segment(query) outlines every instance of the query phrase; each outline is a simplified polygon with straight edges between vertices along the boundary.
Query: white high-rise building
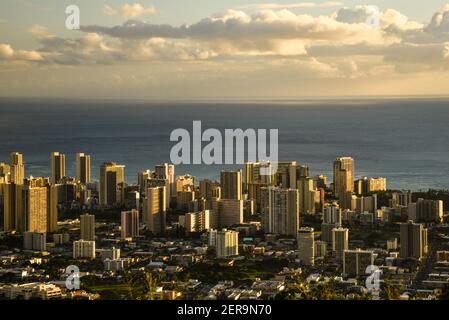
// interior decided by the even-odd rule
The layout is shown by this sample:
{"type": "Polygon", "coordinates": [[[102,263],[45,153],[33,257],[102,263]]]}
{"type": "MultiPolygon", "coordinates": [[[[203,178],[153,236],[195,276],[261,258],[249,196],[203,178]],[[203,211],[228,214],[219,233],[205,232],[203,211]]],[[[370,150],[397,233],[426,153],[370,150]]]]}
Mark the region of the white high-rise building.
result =
{"type": "Polygon", "coordinates": [[[216,254],[217,258],[225,258],[233,256],[237,256],[239,254],[238,247],[238,232],[230,230],[225,229],[217,232],[216,245],[216,254]]]}
{"type": "Polygon", "coordinates": [[[73,258],[76,259],[94,259],[95,257],[95,241],[90,241],[80,240],[78,241],[74,241],[73,244],[73,258]]]}

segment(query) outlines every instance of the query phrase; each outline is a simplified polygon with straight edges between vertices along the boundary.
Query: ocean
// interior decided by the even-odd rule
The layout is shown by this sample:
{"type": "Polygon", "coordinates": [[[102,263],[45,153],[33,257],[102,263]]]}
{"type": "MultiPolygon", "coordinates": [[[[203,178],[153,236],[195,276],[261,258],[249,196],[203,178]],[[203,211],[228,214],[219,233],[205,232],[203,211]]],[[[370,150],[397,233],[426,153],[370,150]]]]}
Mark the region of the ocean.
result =
{"type": "MultiPolygon", "coordinates": [[[[17,151],[23,153],[26,164],[26,175],[49,176],[51,151],[59,151],[66,154],[67,175],[73,176],[75,169],[75,154],[81,151],[92,155],[92,177],[97,179],[101,162],[112,161],[126,165],[126,180],[130,183],[136,182],[138,170],[151,169],[157,164],[170,161],[170,150],[174,143],[170,141],[170,132],[178,127],[192,131],[192,120],[201,120],[203,128],[232,129],[238,128],[279,129],[279,158],[309,165],[311,174],[325,174],[331,182],[333,160],[339,156],[351,156],[355,159],[356,177],[371,176],[383,176],[387,178],[389,188],[400,189],[423,190],[430,188],[449,189],[449,99],[353,99],[253,101],[192,101],[158,102],[114,100],[36,99],[0,98],[0,162],[8,162],[10,152],[17,151]]],[[[241,167],[220,165],[182,165],[176,167],[176,174],[190,173],[200,179],[205,178],[218,179],[220,170],[241,167]]]]}

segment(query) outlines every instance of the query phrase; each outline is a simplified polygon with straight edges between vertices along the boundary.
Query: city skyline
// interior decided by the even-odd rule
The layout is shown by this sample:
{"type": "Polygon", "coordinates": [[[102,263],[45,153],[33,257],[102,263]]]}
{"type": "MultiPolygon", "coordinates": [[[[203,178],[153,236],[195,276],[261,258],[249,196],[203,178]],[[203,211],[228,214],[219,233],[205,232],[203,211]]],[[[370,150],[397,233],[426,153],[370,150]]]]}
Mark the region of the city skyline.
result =
{"type": "Polygon", "coordinates": [[[447,23],[449,15],[449,5],[444,1],[431,0],[424,4],[406,1],[397,1],[393,4],[378,0],[368,4],[357,1],[284,1],[280,2],[235,0],[224,3],[213,1],[191,1],[190,5],[176,1],[143,1],[135,3],[124,1],[63,1],[56,3],[48,0],[39,2],[7,0],[1,3],[0,27],[3,31],[0,36],[0,72],[4,81],[0,82],[0,96],[42,96],[94,98],[191,99],[209,98],[367,96],[409,96],[411,92],[415,95],[448,96],[449,89],[445,82],[447,75],[447,23]],[[80,7],[81,30],[65,30],[65,9],[70,3],[80,7]],[[378,7],[378,28],[366,24],[372,14],[371,6],[378,7]]]}

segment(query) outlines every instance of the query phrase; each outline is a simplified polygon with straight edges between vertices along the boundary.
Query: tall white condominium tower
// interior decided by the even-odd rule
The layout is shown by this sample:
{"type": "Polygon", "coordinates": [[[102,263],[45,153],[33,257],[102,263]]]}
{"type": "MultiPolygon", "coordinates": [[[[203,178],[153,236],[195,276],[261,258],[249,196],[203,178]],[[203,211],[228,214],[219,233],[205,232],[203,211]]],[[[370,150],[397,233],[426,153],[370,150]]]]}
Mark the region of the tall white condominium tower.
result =
{"type": "Polygon", "coordinates": [[[313,266],[314,264],[315,251],[314,230],[313,228],[304,228],[299,229],[297,237],[298,249],[299,253],[298,257],[303,265],[313,266]]]}
{"type": "Polygon", "coordinates": [[[65,178],[65,155],[61,153],[57,152],[52,152],[51,155],[51,183],[54,184],[58,183],[64,176],[65,178]]]}
{"type": "Polygon", "coordinates": [[[222,231],[218,231],[216,237],[216,258],[225,258],[233,256],[237,256],[239,254],[238,247],[238,232],[230,230],[224,229],[222,231]]]}
{"type": "Polygon", "coordinates": [[[83,153],[77,153],[76,158],[76,177],[77,181],[79,181],[84,184],[90,183],[91,179],[91,156],[83,153]]]}

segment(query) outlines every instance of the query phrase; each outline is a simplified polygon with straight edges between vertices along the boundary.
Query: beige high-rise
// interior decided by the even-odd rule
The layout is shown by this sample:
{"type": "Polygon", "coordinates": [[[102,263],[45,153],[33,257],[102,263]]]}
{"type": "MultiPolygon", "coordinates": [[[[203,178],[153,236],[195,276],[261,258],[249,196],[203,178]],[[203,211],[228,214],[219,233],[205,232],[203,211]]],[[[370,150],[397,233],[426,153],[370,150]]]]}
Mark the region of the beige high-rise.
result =
{"type": "Polygon", "coordinates": [[[23,216],[21,217],[22,221],[19,221],[19,228],[22,224],[23,228],[18,229],[18,231],[47,232],[48,201],[48,191],[47,187],[48,183],[48,179],[42,178],[30,178],[25,180],[23,191],[23,216]]]}
{"type": "Polygon", "coordinates": [[[218,231],[216,237],[216,258],[226,258],[232,256],[236,256],[239,254],[238,245],[238,232],[230,230],[223,229],[222,231],[218,231]]]}
{"type": "Polygon", "coordinates": [[[77,153],[76,158],[76,179],[82,183],[85,184],[89,183],[91,180],[91,156],[83,153],[77,153]]]}
{"type": "Polygon", "coordinates": [[[11,182],[16,184],[18,185],[22,185],[25,175],[25,173],[23,161],[23,157],[22,153],[14,152],[10,154],[10,164],[11,178],[11,182]]]}
{"type": "Polygon", "coordinates": [[[54,184],[58,183],[64,176],[65,178],[65,155],[61,153],[57,152],[52,152],[51,155],[51,183],[54,184]]]}
{"type": "Polygon", "coordinates": [[[164,186],[162,187],[156,187],[148,188],[146,193],[145,214],[144,220],[146,223],[149,230],[154,234],[164,234],[166,226],[166,210],[167,206],[166,201],[166,187],[164,186]]]}
{"type": "Polygon", "coordinates": [[[334,193],[337,198],[341,199],[347,196],[347,192],[353,193],[354,189],[354,177],[355,171],[354,162],[353,158],[349,157],[340,157],[335,160],[333,166],[333,173],[334,193]]]}

